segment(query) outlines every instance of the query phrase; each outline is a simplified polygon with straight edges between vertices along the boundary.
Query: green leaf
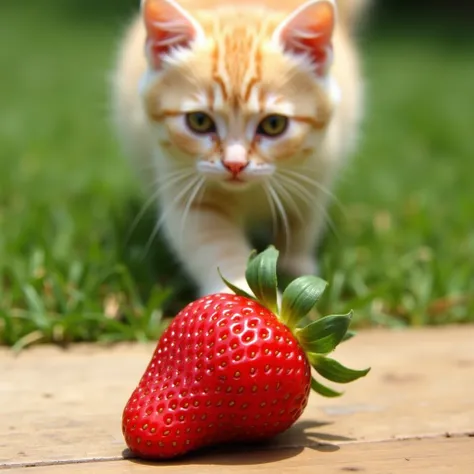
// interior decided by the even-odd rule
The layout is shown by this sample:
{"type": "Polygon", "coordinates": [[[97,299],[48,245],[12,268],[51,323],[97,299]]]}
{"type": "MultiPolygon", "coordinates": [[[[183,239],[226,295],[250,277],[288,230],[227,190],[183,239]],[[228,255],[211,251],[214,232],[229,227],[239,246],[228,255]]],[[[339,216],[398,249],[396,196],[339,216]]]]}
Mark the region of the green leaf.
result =
{"type": "Polygon", "coordinates": [[[295,280],[288,285],[283,294],[282,301],[282,307],[280,316],[282,321],[292,329],[297,326],[299,320],[306,316],[315,305],[327,287],[327,282],[315,276],[303,276],[295,280]]]}
{"type": "Polygon", "coordinates": [[[310,353],[308,357],[312,365],[319,374],[328,380],[339,383],[347,383],[352,382],[366,375],[371,369],[357,370],[349,369],[338,362],[327,357],[321,355],[310,353]]]}
{"type": "Polygon", "coordinates": [[[352,316],[352,312],[346,315],[333,315],[324,317],[312,323],[301,329],[296,331],[296,336],[306,352],[325,354],[332,352],[343,339],[347,332],[352,316]]]}
{"type": "Polygon", "coordinates": [[[18,354],[24,349],[30,346],[43,340],[44,339],[44,335],[40,330],[36,330],[22,337],[13,345],[12,349],[14,353],[18,354]]]}
{"type": "Polygon", "coordinates": [[[226,279],[222,274],[219,268],[218,267],[218,272],[221,278],[228,288],[236,294],[236,295],[248,298],[254,300],[256,298],[252,296],[245,291],[236,286],[226,279]]]}
{"type": "Polygon", "coordinates": [[[351,339],[356,336],[357,333],[354,331],[347,331],[343,338],[341,342],[345,342],[351,339]]]}
{"type": "Polygon", "coordinates": [[[250,254],[247,261],[247,268],[250,263],[250,262],[256,258],[258,254],[258,253],[254,248],[250,254]]]}
{"type": "Polygon", "coordinates": [[[264,251],[254,257],[250,257],[246,272],[246,277],[248,285],[255,295],[258,300],[271,311],[278,314],[277,293],[277,263],[279,252],[275,247],[271,246],[264,251]]]}
{"type": "Polygon", "coordinates": [[[320,395],[325,397],[332,398],[342,396],[343,393],[341,392],[336,391],[324,385],[319,382],[313,377],[311,379],[311,389],[313,390],[320,395]]]}
{"type": "Polygon", "coordinates": [[[299,320],[297,327],[298,329],[302,329],[306,326],[314,322],[315,320],[311,318],[312,317],[308,314],[299,320]]]}

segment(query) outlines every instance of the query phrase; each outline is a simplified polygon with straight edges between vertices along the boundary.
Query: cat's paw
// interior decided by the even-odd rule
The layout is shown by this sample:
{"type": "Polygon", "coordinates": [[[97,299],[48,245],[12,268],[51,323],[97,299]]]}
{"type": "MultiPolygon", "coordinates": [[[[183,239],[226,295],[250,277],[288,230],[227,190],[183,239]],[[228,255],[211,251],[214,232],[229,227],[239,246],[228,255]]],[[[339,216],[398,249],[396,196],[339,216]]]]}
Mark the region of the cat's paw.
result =
{"type": "Polygon", "coordinates": [[[319,271],[319,268],[315,259],[311,256],[286,256],[281,259],[280,263],[280,267],[283,272],[288,275],[294,278],[306,275],[318,275],[319,271]]]}

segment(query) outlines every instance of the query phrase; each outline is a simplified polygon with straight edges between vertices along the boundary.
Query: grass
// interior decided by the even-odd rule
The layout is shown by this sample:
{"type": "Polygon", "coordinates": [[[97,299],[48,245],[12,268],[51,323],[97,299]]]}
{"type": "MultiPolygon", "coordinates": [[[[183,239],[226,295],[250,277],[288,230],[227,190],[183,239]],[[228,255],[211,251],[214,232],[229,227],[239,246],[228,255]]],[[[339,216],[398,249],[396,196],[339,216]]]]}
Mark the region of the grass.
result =
{"type": "MultiPolygon", "coordinates": [[[[140,224],[128,242],[124,237],[144,200],[131,170],[120,156],[108,124],[106,78],[113,59],[116,36],[123,22],[123,12],[106,10],[87,16],[56,1],[3,4],[0,19],[0,43],[11,46],[2,51],[0,85],[0,276],[0,343],[20,348],[38,342],[145,340],[159,336],[165,317],[172,315],[193,296],[162,241],[158,241],[144,259],[143,254],[153,222],[150,214],[140,224]]],[[[474,56],[466,44],[406,35],[374,35],[364,42],[370,106],[359,153],[336,185],[343,211],[336,205],[330,210],[337,232],[328,232],[321,248],[322,271],[331,286],[318,308],[324,313],[355,310],[354,327],[424,325],[473,322],[474,318],[474,213],[471,184],[474,173],[474,107],[474,56]]]]}

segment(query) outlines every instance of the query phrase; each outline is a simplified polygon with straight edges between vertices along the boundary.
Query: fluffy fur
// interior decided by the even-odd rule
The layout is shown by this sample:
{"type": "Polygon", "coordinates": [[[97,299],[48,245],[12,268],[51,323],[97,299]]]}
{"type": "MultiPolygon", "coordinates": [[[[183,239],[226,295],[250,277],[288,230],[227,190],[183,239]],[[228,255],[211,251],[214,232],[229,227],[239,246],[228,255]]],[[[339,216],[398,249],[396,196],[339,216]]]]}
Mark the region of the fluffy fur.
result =
{"type": "Polygon", "coordinates": [[[223,285],[216,271],[217,266],[232,282],[243,286],[245,265],[251,249],[247,236],[249,230],[264,224],[273,232],[272,242],[281,250],[281,268],[293,275],[316,273],[315,244],[324,226],[326,205],[333,179],[353,147],[363,109],[361,79],[352,30],[365,2],[361,0],[227,0],[143,0],[141,11],[125,34],[114,76],[114,115],[117,134],[147,185],[152,187],[151,201],[158,203],[157,227],[162,228],[172,247],[203,295],[223,290],[223,285]]]}

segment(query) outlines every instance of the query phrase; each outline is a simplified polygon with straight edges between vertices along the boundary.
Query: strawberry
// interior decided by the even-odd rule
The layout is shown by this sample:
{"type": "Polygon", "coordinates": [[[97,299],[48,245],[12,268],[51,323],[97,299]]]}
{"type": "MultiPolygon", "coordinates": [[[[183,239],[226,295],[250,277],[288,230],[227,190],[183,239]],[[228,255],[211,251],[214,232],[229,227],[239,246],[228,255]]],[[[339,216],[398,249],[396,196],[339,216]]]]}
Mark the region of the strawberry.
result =
{"type": "Polygon", "coordinates": [[[246,277],[255,297],[244,292],[222,278],[235,294],[214,294],[197,300],[185,307],[173,320],[161,337],[149,365],[125,407],[122,422],[123,433],[129,449],[137,456],[147,459],[163,459],[172,458],[206,446],[239,441],[254,442],[270,438],[288,429],[301,415],[307,404],[311,388],[323,396],[337,396],[341,394],[323,385],[313,377],[311,367],[322,376],[332,381],[346,383],[366,375],[369,370],[349,370],[326,355],[346,338],[351,315],[329,316],[310,323],[304,328],[299,327],[300,320],[308,314],[326,288],[326,282],[314,276],[301,277],[289,284],[282,296],[281,310],[278,309],[276,271],[278,251],[271,247],[257,257],[254,253],[249,261],[246,277]]]}

